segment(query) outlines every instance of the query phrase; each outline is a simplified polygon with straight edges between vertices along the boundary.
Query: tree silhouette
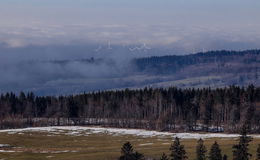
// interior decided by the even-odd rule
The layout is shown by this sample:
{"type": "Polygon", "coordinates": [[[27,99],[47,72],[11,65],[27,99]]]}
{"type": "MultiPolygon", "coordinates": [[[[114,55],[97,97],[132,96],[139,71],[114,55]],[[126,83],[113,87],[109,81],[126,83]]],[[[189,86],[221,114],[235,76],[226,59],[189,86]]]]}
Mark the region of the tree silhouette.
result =
{"type": "MultiPolygon", "coordinates": [[[[221,150],[217,142],[215,140],[215,142],[211,147],[209,154],[209,160],[222,160],[222,157],[221,150]]],[[[223,159],[224,160],[224,156],[223,159]]]]}
{"type": "Polygon", "coordinates": [[[252,138],[247,135],[247,127],[245,126],[243,126],[240,134],[241,134],[240,138],[239,139],[239,143],[235,145],[233,145],[233,160],[249,160],[252,155],[249,152],[249,144],[252,140],[252,138]]]}
{"type": "Polygon", "coordinates": [[[256,156],[256,160],[260,160],[260,144],[259,144],[257,149],[256,156]]]}
{"type": "Polygon", "coordinates": [[[203,141],[202,139],[199,139],[197,143],[196,152],[196,160],[206,160],[206,155],[205,155],[207,151],[203,141]]]}
{"type": "Polygon", "coordinates": [[[142,154],[138,152],[134,152],[134,150],[130,142],[126,142],[125,145],[124,143],[121,149],[121,157],[120,155],[119,160],[144,160],[144,158],[143,154],[142,154]]]}
{"type": "Polygon", "coordinates": [[[186,152],[183,145],[180,144],[180,139],[177,137],[176,137],[173,143],[170,148],[171,153],[170,158],[171,156],[171,160],[185,160],[189,157],[186,156],[186,152]]]}
{"type": "Polygon", "coordinates": [[[225,153],[222,160],[227,160],[228,158],[226,154],[225,153]]]}

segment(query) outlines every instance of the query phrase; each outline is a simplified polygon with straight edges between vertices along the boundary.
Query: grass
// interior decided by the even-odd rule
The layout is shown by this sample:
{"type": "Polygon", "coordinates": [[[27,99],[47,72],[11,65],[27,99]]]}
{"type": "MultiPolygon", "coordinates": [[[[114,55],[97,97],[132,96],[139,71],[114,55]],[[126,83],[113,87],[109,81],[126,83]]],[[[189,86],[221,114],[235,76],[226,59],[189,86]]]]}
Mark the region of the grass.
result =
{"type": "MultiPolygon", "coordinates": [[[[164,152],[169,154],[169,148],[173,138],[167,136],[161,137],[147,137],[133,136],[111,135],[102,133],[94,134],[90,134],[87,136],[78,136],[62,134],[57,135],[53,133],[39,132],[24,132],[23,134],[15,133],[16,134],[0,133],[0,144],[8,144],[12,146],[11,148],[1,148],[0,150],[11,150],[17,152],[9,153],[0,153],[0,159],[9,160],[72,160],[112,160],[117,158],[120,154],[120,149],[123,143],[127,141],[131,142],[136,150],[145,154],[146,157],[158,158],[164,152]]],[[[216,139],[212,138],[204,141],[208,149],[216,140],[220,145],[223,153],[227,154],[230,160],[232,157],[232,145],[236,143],[236,139],[229,138],[222,138],[216,139]]],[[[195,139],[186,139],[181,141],[185,146],[189,159],[194,159],[196,143],[195,139]]],[[[258,144],[260,144],[260,139],[254,139],[250,145],[250,151],[254,156],[258,144]]]]}

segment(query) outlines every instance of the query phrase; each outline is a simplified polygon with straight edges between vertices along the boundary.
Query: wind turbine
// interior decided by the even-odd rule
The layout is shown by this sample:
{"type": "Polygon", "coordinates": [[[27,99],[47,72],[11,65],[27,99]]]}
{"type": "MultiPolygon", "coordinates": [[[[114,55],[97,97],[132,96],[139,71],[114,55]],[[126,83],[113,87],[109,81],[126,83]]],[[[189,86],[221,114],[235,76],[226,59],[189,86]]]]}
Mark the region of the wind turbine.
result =
{"type": "Polygon", "coordinates": [[[134,51],[138,49],[138,47],[131,48],[131,46],[129,49],[130,51],[134,51]]]}
{"type": "Polygon", "coordinates": [[[206,51],[204,47],[202,52],[205,53],[206,51]]]}
{"type": "Polygon", "coordinates": [[[195,53],[195,49],[193,47],[192,52],[194,55],[195,53]]]}
{"type": "Polygon", "coordinates": [[[140,50],[139,51],[141,50],[146,51],[152,49],[145,44],[147,43],[143,43],[140,47],[136,46],[137,47],[129,48],[130,51],[140,50]]]}
{"type": "Polygon", "coordinates": [[[97,52],[102,49],[102,48],[101,44],[97,49],[93,50],[97,52]]]}
{"type": "Polygon", "coordinates": [[[142,49],[143,47],[144,51],[152,49],[145,44],[147,43],[143,43],[142,49]]]}
{"type": "Polygon", "coordinates": [[[111,46],[110,40],[108,43],[108,49],[107,47],[108,50],[112,49],[111,46]]]}

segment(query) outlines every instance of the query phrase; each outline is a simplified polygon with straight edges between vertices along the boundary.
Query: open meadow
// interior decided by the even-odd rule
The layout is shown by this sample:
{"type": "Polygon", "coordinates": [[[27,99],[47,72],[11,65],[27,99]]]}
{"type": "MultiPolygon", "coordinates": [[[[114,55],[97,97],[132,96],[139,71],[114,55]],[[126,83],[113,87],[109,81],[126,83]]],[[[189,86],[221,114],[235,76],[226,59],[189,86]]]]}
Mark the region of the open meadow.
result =
{"type": "MultiPolygon", "coordinates": [[[[127,141],[131,142],[136,150],[144,154],[146,157],[157,158],[164,152],[169,154],[169,148],[174,137],[177,136],[181,138],[181,142],[184,144],[190,160],[194,158],[196,142],[199,137],[203,138],[208,150],[211,145],[217,140],[221,148],[223,153],[227,154],[230,159],[232,155],[232,145],[236,143],[238,135],[234,134],[208,134],[186,133],[180,133],[176,134],[172,133],[130,129],[124,129],[81,127],[46,127],[42,128],[34,128],[10,130],[4,130],[0,131],[0,156],[1,160],[45,160],[49,159],[58,160],[113,160],[120,156],[120,149],[123,143],[127,141]]],[[[257,146],[260,142],[260,137],[257,135],[253,135],[254,139],[250,145],[250,152],[255,154],[257,146]]]]}

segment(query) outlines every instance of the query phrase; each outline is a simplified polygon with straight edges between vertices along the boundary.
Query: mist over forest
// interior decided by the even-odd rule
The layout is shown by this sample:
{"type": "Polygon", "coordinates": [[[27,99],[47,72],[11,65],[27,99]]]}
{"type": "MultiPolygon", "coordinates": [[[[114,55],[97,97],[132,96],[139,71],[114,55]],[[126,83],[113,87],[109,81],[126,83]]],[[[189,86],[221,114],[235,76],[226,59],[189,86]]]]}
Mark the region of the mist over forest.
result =
{"type": "Polygon", "coordinates": [[[193,87],[198,88],[211,86],[212,87],[222,87],[228,85],[236,85],[245,86],[251,84],[258,85],[259,63],[259,51],[255,50],[243,51],[239,52],[233,51],[224,51],[192,53],[187,53],[179,52],[172,48],[152,48],[146,44],[134,45],[112,45],[108,43],[96,45],[92,44],[86,45],[81,44],[66,46],[67,45],[39,46],[29,46],[14,48],[7,47],[3,45],[0,49],[1,55],[0,62],[0,72],[3,76],[0,80],[1,93],[10,92],[18,93],[22,91],[28,92],[32,91],[38,95],[64,95],[103,90],[130,88],[157,87],[166,87],[175,86],[183,88],[193,87]],[[247,63],[253,59],[253,63],[247,63]],[[168,57],[162,55],[169,55],[168,57]]]}

